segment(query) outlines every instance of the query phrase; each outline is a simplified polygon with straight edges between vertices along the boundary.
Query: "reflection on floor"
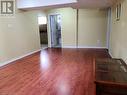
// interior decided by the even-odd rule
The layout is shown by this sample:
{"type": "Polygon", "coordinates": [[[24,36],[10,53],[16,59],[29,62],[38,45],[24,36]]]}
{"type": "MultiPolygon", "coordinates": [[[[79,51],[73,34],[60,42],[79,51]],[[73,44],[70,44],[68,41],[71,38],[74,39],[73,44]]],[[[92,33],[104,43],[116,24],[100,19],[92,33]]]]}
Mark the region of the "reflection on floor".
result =
{"type": "Polygon", "coordinates": [[[95,58],[108,58],[110,57],[107,50],[103,49],[60,49],[56,48],[54,49],[48,48],[24,58],[14,62],[10,64],[0,68],[0,95],[95,95],[95,89],[93,73],[93,62],[95,58]]]}
{"type": "Polygon", "coordinates": [[[48,48],[48,45],[47,44],[43,44],[42,43],[41,48],[44,49],[48,48]]]}

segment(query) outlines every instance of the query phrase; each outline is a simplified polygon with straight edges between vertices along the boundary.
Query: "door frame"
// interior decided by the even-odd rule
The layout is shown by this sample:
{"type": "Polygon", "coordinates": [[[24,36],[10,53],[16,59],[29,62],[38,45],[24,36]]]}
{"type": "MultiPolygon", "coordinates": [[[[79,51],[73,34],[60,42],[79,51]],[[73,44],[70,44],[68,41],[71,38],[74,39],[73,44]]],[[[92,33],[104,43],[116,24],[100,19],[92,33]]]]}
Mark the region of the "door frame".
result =
{"type": "Polygon", "coordinates": [[[107,38],[106,42],[106,46],[109,51],[110,51],[110,37],[112,29],[112,11],[110,7],[108,10],[107,18],[108,16],[107,21],[108,19],[107,26],[107,35],[106,40],[107,38]]]}
{"type": "MultiPolygon", "coordinates": [[[[49,42],[48,46],[52,48],[53,47],[52,44],[52,40],[51,27],[50,16],[55,15],[60,15],[61,17],[61,14],[59,13],[51,13],[49,14],[48,15],[48,35],[49,33],[48,38],[48,44],[49,42]]],[[[62,47],[62,19],[61,21],[61,49],[62,47]]]]}

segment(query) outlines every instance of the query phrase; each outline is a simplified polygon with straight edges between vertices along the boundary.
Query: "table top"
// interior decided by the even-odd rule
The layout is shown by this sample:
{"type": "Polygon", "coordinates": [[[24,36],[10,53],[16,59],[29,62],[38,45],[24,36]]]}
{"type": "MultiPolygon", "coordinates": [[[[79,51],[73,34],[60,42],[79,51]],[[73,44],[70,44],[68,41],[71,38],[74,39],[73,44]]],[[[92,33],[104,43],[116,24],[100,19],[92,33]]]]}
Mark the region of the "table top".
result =
{"type": "Polygon", "coordinates": [[[114,83],[118,83],[122,84],[127,85],[127,66],[125,62],[121,59],[97,59],[95,62],[95,81],[98,82],[100,82],[98,81],[109,83],[107,82],[114,83]]]}

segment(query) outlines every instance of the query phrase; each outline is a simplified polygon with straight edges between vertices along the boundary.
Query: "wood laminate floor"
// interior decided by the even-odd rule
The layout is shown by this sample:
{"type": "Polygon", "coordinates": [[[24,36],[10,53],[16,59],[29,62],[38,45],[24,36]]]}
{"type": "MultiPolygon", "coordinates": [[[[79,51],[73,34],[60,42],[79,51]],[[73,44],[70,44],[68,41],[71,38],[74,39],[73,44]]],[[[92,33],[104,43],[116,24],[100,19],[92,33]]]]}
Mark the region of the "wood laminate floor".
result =
{"type": "Polygon", "coordinates": [[[95,95],[95,91],[93,79],[93,60],[96,58],[108,58],[110,57],[107,51],[108,50],[100,49],[53,49],[49,48],[47,49],[46,49],[24,58],[7,65],[0,68],[0,95],[95,95]]]}

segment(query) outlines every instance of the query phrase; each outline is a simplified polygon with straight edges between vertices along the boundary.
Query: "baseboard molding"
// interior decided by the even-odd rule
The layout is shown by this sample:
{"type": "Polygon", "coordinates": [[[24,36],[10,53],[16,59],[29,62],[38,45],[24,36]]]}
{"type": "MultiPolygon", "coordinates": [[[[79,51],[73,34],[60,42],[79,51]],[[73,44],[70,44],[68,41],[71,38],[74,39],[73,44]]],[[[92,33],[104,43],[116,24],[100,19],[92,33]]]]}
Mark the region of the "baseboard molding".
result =
{"type": "Polygon", "coordinates": [[[127,59],[126,57],[125,62],[127,65],[127,59]]]}
{"type": "Polygon", "coordinates": [[[92,47],[88,46],[78,46],[78,48],[89,48],[93,49],[91,48],[96,49],[109,49],[107,47],[103,47],[91,46],[92,47]]]}
{"type": "Polygon", "coordinates": [[[113,57],[113,56],[109,50],[109,55],[110,55],[112,59],[113,57]]]}
{"type": "Polygon", "coordinates": [[[14,58],[5,62],[1,63],[0,62],[0,67],[1,67],[8,64],[20,59],[21,59],[35,53],[41,51],[41,49],[37,49],[39,50],[36,50],[32,52],[26,54],[18,57],[16,58],[14,58]]]}
{"type": "Polygon", "coordinates": [[[62,48],[85,48],[98,49],[109,49],[106,47],[100,47],[92,46],[94,47],[86,46],[77,46],[79,47],[73,46],[62,46],[62,48]]]}
{"type": "Polygon", "coordinates": [[[62,46],[62,48],[78,48],[75,46],[62,46]]]}

